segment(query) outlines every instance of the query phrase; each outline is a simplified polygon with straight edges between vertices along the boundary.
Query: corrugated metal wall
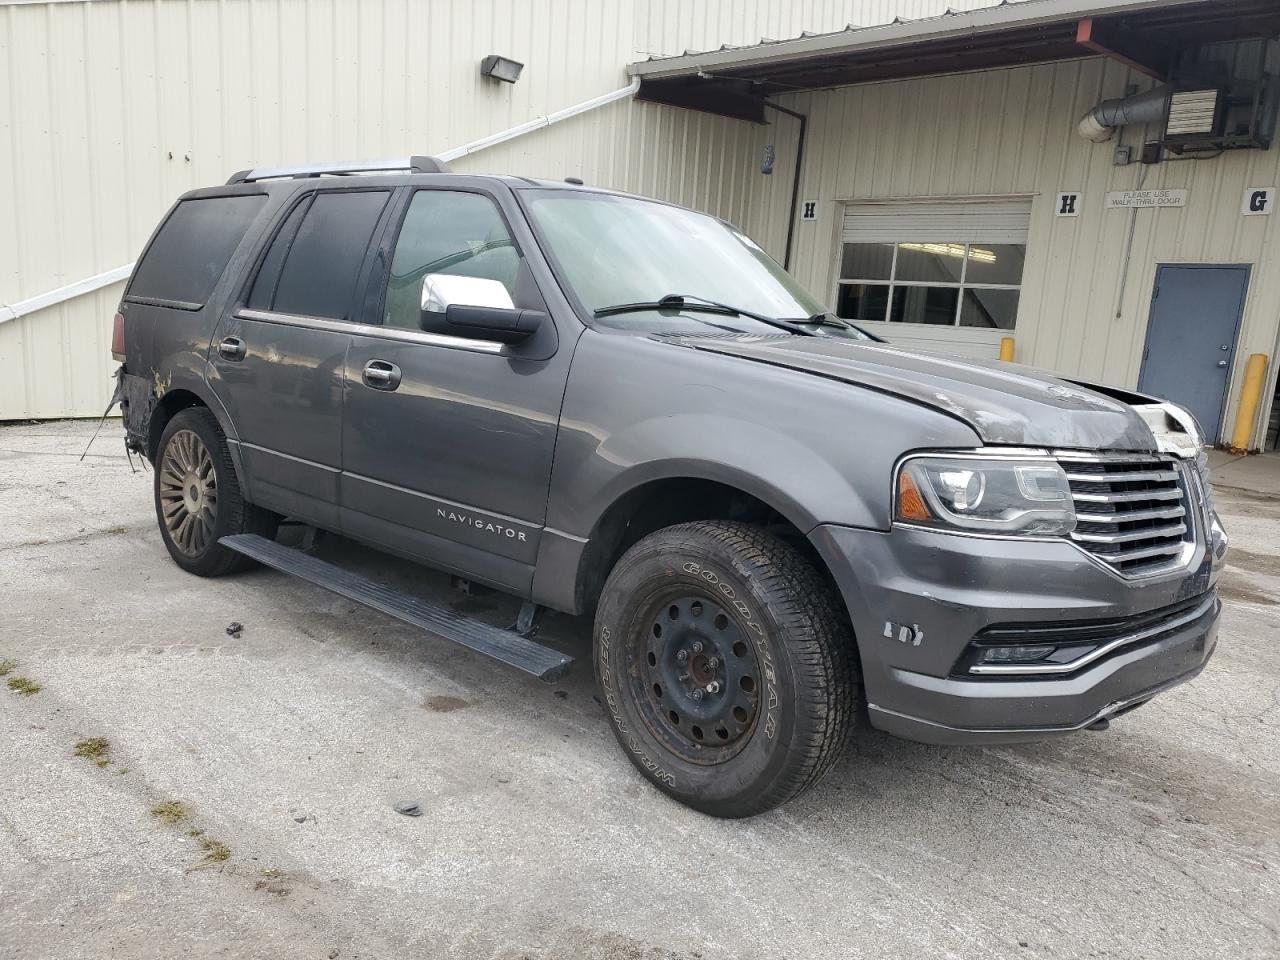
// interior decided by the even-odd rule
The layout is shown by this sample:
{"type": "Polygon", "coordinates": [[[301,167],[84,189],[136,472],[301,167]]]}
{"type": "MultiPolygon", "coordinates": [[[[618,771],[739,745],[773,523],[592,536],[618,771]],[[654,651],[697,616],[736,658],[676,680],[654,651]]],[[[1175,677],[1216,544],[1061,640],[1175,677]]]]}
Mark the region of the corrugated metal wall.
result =
{"type": "MultiPolygon", "coordinates": [[[[1280,216],[1241,216],[1245,187],[1280,186],[1280,149],[1236,151],[1210,159],[1113,166],[1114,142],[1093,145],[1074,132],[1079,118],[1102,98],[1122,96],[1128,83],[1144,89],[1152,82],[1102,58],[858,87],[784,97],[779,101],[810,115],[810,140],[803,169],[803,198],[820,200],[818,221],[798,224],[793,272],[812,290],[831,301],[842,201],[973,196],[1032,196],[1032,223],[1016,332],[1018,362],[1132,388],[1137,384],[1157,263],[1248,263],[1253,269],[1222,433],[1229,436],[1245,361],[1251,352],[1275,356],[1280,319],[1280,216]],[[1104,210],[1107,191],[1187,189],[1185,209],[1104,210]],[[1084,191],[1079,218],[1055,218],[1053,205],[1059,191],[1084,191]]],[[[778,174],[756,180],[747,225],[777,255],[785,236],[792,150],[781,150],[778,174]]],[[[895,339],[950,337],[964,350],[995,354],[999,333],[894,325],[895,339]]],[[[793,142],[794,132],[757,130],[757,145],[774,136],[793,142]]],[[[1123,140],[1140,152],[1143,130],[1130,129],[1123,140]]],[[[1235,49],[1245,60],[1268,49],[1259,44],[1235,49]]],[[[1266,397],[1275,389],[1274,363],[1266,397]]],[[[1272,72],[1280,67],[1271,44],[1272,72]]]]}
{"type": "MultiPolygon", "coordinates": [[[[44,3],[0,2],[0,303],[12,303],[127,263],[136,256],[162,212],[184,190],[223,181],[232,171],[255,164],[438,152],[626,85],[625,64],[648,56],[825,30],[942,13],[946,6],[979,7],[988,0],[472,0],[60,0],[44,3]],[[525,73],[514,87],[480,78],[477,63],[491,52],[526,62],[525,73]]],[[[674,199],[741,221],[758,183],[758,131],[746,124],[652,105],[620,103],[458,162],[459,169],[556,177],[579,174],[591,182],[674,199]]],[[[97,414],[109,395],[109,323],[121,290],[120,285],[0,325],[0,419],[97,414]]]]}

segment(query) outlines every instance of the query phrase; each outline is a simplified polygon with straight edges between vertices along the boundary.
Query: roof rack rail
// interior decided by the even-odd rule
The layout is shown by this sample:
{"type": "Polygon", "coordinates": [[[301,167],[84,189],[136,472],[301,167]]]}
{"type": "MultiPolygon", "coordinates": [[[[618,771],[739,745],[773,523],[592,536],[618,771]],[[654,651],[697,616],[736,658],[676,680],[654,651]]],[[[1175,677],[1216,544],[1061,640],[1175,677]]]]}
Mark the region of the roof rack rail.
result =
{"type": "Polygon", "coordinates": [[[226,183],[231,184],[245,183],[271,179],[296,179],[331,175],[338,176],[369,173],[407,172],[412,173],[448,173],[452,171],[444,161],[428,156],[412,156],[400,158],[368,161],[345,161],[276,167],[262,167],[236,172],[226,183]]]}

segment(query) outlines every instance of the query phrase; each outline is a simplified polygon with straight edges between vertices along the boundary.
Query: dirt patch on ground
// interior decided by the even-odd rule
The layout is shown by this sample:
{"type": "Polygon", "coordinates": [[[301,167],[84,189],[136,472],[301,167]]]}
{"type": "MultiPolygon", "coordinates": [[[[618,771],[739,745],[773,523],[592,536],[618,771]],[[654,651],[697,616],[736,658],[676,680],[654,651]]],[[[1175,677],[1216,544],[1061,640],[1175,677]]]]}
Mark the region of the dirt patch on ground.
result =
{"type": "Polygon", "coordinates": [[[1220,578],[1217,585],[1219,595],[1224,599],[1242,602],[1269,605],[1275,605],[1280,602],[1277,598],[1260,590],[1244,578],[1230,572],[1226,572],[1220,578]]]}
{"type": "Polygon", "coordinates": [[[1227,565],[1255,573],[1276,577],[1280,577],[1280,556],[1269,554],[1260,554],[1233,547],[1229,551],[1227,557],[1227,565]]]}
{"type": "Polygon", "coordinates": [[[425,709],[435,712],[450,712],[464,708],[470,705],[468,701],[453,696],[443,695],[436,695],[427,698],[424,704],[425,709]]]}

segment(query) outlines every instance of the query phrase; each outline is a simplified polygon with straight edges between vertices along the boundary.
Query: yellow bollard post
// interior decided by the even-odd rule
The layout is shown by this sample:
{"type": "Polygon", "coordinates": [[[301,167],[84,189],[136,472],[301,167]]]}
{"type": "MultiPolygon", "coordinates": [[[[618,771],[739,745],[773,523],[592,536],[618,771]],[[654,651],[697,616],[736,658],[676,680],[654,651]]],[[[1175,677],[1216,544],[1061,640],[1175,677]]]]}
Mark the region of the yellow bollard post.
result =
{"type": "Polygon", "coordinates": [[[1001,361],[1010,362],[1014,361],[1015,341],[1014,337],[1004,337],[1000,339],[999,358],[1001,361]]]}
{"type": "Polygon", "coordinates": [[[1253,437],[1254,426],[1261,399],[1267,356],[1262,354],[1252,354],[1247,362],[1245,374],[1231,442],[1231,450],[1242,453],[1247,452],[1253,437]]]}

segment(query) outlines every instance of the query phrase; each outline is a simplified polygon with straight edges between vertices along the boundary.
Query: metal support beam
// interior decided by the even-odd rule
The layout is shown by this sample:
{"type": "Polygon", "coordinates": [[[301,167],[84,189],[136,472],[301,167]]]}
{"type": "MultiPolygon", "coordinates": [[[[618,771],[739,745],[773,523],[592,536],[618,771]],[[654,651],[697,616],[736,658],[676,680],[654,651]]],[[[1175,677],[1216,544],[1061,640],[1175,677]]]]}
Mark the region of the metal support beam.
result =
{"type": "Polygon", "coordinates": [[[1137,34],[1122,27],[1089,17],[1079,21],[1077,25],[1076,42],[1086,49],[1114,60],[1130,68],[1161,81],[1166,80],[1173,60],[1173,51],[1166,44],[1137,34]]]}

